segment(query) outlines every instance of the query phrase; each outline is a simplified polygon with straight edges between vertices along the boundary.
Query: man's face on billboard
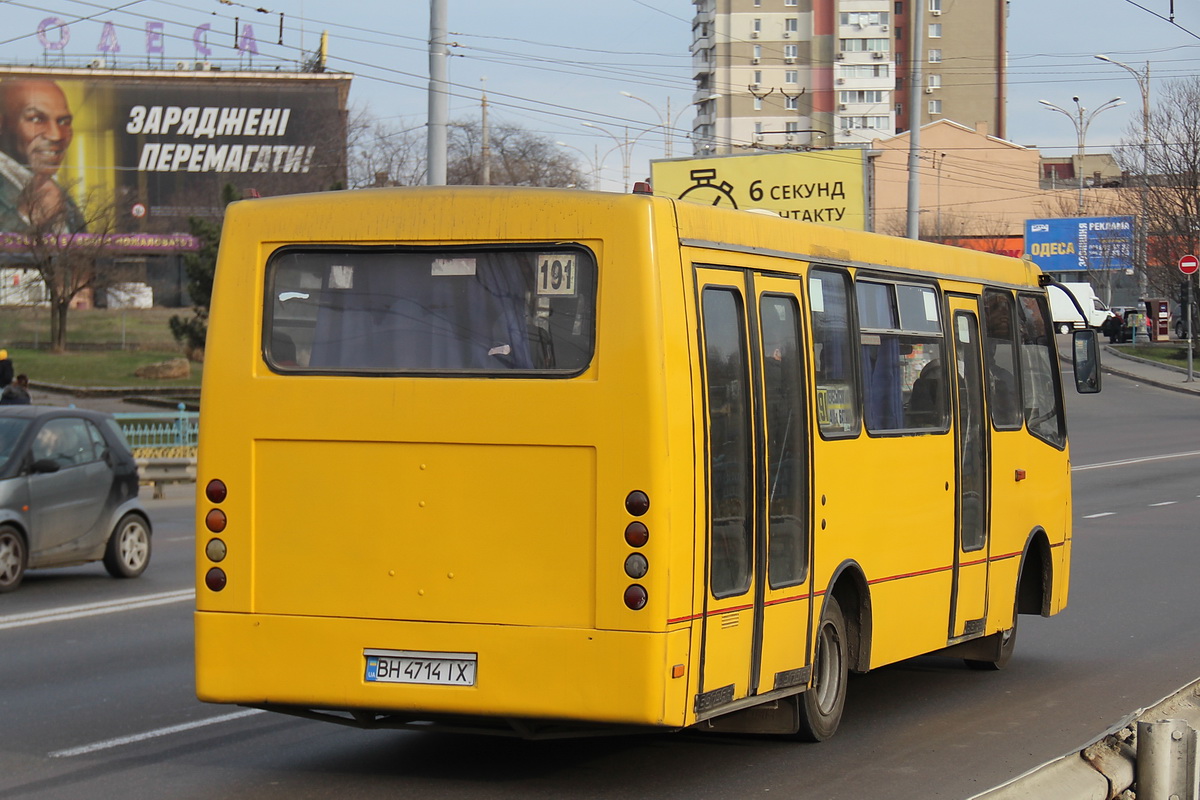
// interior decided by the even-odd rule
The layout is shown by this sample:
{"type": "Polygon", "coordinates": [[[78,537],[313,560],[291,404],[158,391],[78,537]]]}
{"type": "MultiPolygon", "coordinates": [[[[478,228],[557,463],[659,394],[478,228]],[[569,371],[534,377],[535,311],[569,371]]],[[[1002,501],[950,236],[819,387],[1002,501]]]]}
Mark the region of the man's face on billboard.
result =
{"type": "Polygon", "coordinates": [[[73,119],[65,95],[54,82],[47,80],[15,80],[0,84],[0,113],[3,117],[3,134],[0,143],[9,154],[35,172],[53,175],[60,167],[73,135],[72,123],[73,119]]]}

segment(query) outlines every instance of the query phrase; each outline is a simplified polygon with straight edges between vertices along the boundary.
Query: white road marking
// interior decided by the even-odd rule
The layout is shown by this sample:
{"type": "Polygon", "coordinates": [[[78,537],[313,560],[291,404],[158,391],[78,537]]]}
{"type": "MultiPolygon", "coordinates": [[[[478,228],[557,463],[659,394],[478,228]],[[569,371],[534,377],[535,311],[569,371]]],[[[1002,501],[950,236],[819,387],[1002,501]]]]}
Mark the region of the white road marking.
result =
{"type": "Polygon", "coordinates": [[[1089,465],[1076,466],[1072,466],[1071,472],[1099,469],[1120,466],[1125,466],[1148,462],[1200,456],[1200,451],[1185,452],[1120,460],[1089,465]]]}
{"type": "Polygon", "coordinates": [[[174,603],[193,600],[195,595],[194,588],[177,591],[146,595],[130,598],[23,613],[0,616],[0,630],[30,626],[53,622],[65,621],[174,603]]]}
{"type": "Polygon", "coordinates": [[[47,755],[51,758],[66,758],[88,754],[129,744],[179,733],[211,725],[232,721],[265,712],[259,709],[249,709],[203,720],[180,724],[132,735],[111,739],[77,747],[52,752],[47,755]]]}
{"type": "Polygon", "coordinates": [[[1094,519],[1114,515],[1117,513],[1115,512],[1102,512],[1083,516],[1082,519],[1094,519]]]}
{"type": "Polygon", "coordinates": [[[1171,505],[1177,503],[1177,501],[1166,501],[1162,502],[1154,503],[1147,506],[1149,507],[1158,507],[1171,505]]]}

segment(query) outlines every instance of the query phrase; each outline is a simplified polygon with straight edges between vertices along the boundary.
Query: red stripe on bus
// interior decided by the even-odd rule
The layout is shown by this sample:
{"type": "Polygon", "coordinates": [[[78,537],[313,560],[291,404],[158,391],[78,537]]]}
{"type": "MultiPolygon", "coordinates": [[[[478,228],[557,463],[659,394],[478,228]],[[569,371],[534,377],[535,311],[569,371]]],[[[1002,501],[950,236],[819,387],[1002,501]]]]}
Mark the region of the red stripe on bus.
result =
{"type": "MultiPolygon", "coordinates": [[[[953,564],[870,580],[867,585],[875,585],[902,579],[936,574],[953,570],[953,564]]],[[[744,605],[668,619],[666,624],[676,624],[753,608],[753,603],[744,605]]],[[[774,606],[809,599],[815,599],[824,595],[825,590],[812,593],[773,599],[765,602],[763,606],[774,606]]],[[[961,567],[977,566],[982,564],[1002,561],[1022,556],[1024,551],[1016,551],[960,564],[961,567]]],[[[1060,547],[1065,543],[1061,542],[1050,547],[1060,547]]]]}

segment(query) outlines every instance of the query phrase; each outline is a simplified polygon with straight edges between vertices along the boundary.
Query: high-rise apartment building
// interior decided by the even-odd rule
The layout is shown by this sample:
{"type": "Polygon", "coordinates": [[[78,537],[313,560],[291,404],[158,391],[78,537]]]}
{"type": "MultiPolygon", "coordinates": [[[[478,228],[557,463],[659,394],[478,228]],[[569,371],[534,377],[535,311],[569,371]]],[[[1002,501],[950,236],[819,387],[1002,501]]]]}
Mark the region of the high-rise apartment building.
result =
{"type": "Polygon", "coordinates": [[[921,84],[918,104],[919,124],[947,118],[975,128],[985,126],[993,135],[1004,136],[1006,0],[693,0],[696,10],[693,25],[692,61],[696,86],[693,137],[696,154],[725,154],[757,148],[821,147],[868,144],[872,139],[909,129],[918,119],[912,112],[909,94],[916,3],[924,3],[921,30],[921,84]]]}

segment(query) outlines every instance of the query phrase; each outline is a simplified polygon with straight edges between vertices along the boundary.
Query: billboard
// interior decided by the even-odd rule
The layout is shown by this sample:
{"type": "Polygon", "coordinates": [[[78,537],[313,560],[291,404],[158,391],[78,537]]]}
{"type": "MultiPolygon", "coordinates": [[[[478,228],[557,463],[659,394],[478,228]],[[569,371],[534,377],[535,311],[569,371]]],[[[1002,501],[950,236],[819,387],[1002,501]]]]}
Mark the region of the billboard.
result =
{"type": "Polygon", "coordinates": [[[1088,217],[1026,220],[1025,249],[1034,262],[1045,272],[1062,272],[1098,270],[1132,270],[1134,249],[1134,218],[1130,216],[1112,217],[1088,217]]]}
{"type": "Polygon", "coordinates": [[[651,161],[651,181],[655,195],[731,208],[769,210],[783,217],[859,230],[865,230],[867,215],[866,178],[867,158],[865,149],[847,149],[807,152],[774,153],[651,161]]]}
{"type": "MultiPolygon", "coordinates": [[[[220,215],[222,187],[230,183],[244,195],[274,195],[327,189],[345,181],[345,112],[350,76],[320,73],[170,72],[131,70],[29,69],[0,67],[0,233],[28,233],[32,222],[59,208],[62,233],[89,232],[86,220],[104,216],[119,234],[157,234],[187,230],[187,217],[220,215]]],[[[160,240],[128,239],[132,248],[163,245],[160,240]]]]}

